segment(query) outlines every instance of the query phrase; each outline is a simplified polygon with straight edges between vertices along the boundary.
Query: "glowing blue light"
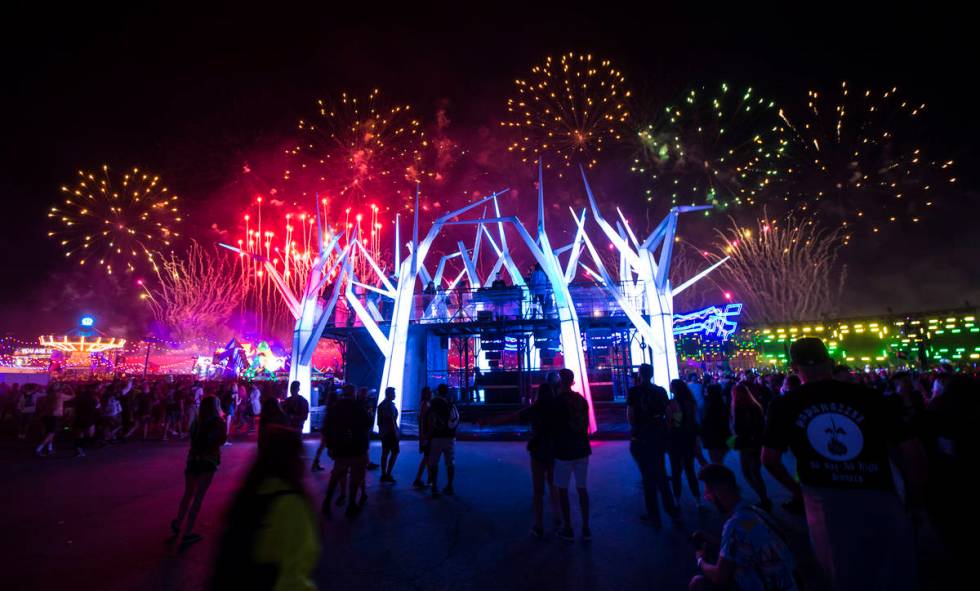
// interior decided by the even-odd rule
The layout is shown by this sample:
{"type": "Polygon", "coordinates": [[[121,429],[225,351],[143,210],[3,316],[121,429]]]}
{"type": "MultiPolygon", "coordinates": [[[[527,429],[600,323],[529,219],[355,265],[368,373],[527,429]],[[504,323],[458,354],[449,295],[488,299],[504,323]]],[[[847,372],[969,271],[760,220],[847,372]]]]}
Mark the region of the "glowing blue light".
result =
{"type": "Polygon", "coordinates": [[[95,320],[93,316],[89,315],[84,315],[80,320],[80,325],[87,328],[94,326],[95,320]]]}
{"type": "Polygon", "coordinates": [[[725,305],[723,309],[716,306],[710,306],[701,310],[687,314],[675,314],[673,318],[673,332],[675,336],[690,334],[699,334],[705,337],[715,337],[726,340],[734,334],[738,325],[736,320],[740,315],[743,304],[739,303],[725,305]]]}

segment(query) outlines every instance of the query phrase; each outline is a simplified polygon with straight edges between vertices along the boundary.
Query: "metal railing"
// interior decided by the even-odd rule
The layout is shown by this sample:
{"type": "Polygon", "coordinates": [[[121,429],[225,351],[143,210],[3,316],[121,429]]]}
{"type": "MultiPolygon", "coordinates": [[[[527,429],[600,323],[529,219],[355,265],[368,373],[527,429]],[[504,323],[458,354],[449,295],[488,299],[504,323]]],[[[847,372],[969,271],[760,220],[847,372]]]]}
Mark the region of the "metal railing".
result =
{"type": "MultiPolygon", "coordinates": [[[[550,288],[533,290],[525,286],[508,285],[475,289],[467,288],[424,290],[414,295],[412,303],[411,321],[423,324],[468,323],[482,321],[507,321],[558,318],[554,295],[550,288]]],[[[602,286],[592,283],[575,283],[568,287],[574,307],[579,317],[593,317],[626,316],[620,305],[602,286]]],[[[394,309],[394,302],[374,292],[357,288],[355,292],[359,301],[379,323],[390,322],[394,309]]],[[[618,286],[621,297],[626,303],[643,314],[647,313],[646,291],[641,283],[626,282],[618,286]]],[[[334,327],[355,327],[363,325],[355,314],[348,309],[345,301],[340,299],[332,317],[334,327]]]]}

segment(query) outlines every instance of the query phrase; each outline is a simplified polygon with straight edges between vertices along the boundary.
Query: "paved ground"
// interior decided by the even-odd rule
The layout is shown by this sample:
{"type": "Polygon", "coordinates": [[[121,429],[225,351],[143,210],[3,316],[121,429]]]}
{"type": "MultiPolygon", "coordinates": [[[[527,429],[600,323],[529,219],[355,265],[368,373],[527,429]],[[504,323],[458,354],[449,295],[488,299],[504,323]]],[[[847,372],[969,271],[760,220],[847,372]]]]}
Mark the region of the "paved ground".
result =
{"type": "MultiPolygon", "coordinates": [[[[528,463],[522,442],[460,442],[458,449],[457,496],[435,500],[408,488],[418,461],[415,442],[406,441],[393,488],[377,484],[377,472],[370,473],[368,509],[353,522],[339,515],[323,526],[323,556],[316,575],[322,589],[493,589],[683,589],[696,568],[687,537],[691,529],[720,527],[720,518],[713,510],[699,513],[687,491],[684,501],[684,525],[657,531],[640,524],[641,490],[625,441],[595,442],[590,474],[594,542],[566,544],[552,536],[541,542],[528,535],[531,514],[528,463]]],[[[206,578],[223,511],[254,452],[254,443],[241,441],[226,450],[222,466],[206,499],[199,522],[205,540],[177,557],[165,541],[181,490],[186,442],[136,442],[95,450],[86,458],[73,459],[67,451],[55,459],[35,459],[26,446],[6,439],[0,445],[0,549],[4,569],[3,589],[198,589],[206,578]]],[[[800,552],[806,553],[802,522],[779,513],[800,552]]],[[[318,499],[325,488],[326,472],[310,478],[309,486],[318,499]]],[[[778,503],[786,496],[770,484],[778,503]]],[[[732,455],[728,464],[734,468],[737,458],[732,455]]],[[[314,442],[308,441],[307,451],[312,454],[314,442]]]]}

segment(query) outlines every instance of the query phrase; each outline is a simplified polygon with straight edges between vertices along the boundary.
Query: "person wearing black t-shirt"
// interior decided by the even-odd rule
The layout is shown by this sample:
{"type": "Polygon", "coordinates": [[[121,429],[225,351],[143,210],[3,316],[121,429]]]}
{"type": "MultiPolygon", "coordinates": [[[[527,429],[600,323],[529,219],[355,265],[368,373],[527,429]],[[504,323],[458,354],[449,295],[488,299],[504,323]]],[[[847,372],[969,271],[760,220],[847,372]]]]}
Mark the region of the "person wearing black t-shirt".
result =
{"type": "Polygon", "coordinates": [[[657,495],[659,493],[665,512],[674,519],[679,515],[669,485],[664,462],[668,433],[667,413],[669,401],[666,389],[652,384],[653,370],[650,364],[642,364],[639,369],[639,383],[629,389],[627,397],[627,417],[631,427],[630,452],[640,469],[647,513],[642,518],[658,528],[662,525],[657,495]]]}
{"type": "Polygon", "coordinates": [[[568,491],[572,478],[574,478],[582,519],[582,541],[590,541],[592,537],[590,526],[590,503],[587,488],[587,480],[589,457],[592,453],[588,435],[589,417],[589,406],[587,401],[572,388],[575,382],[575,375],[570,369],[564,368],[559,371],[559,383],[555,409],[556,426],[554,456],[555,461],[554,478],[558,493],[563,525],[555,535],[566,541],[574,540],[574,534],[571,526],[570,503],[568,491]]]}
{"type": "Polygon", "coordinates": [[[794,342],[790,350],[793,367],[804,383],[800,388],[772,401],[763,438],[763,462],[775,478],[804,501],[811,542],[818,561],[830,577],[834,589],[916,589],[917,585],[912,531],[904,506],[897,494],[889,457],[893,449],[904,472],[908,501],[917,503],[921,493],[924,456],[919,442],[911,438],[894,405],[888,403],[881,394],[856,384],[833,380],[833,364],[822,341],[805,337],[794,342]],[[799,484],[792,478],[780,457],[789,448],[796,459],[799,484]]]}
{"type": "Polygon", "coordinates": [[[364,478],[368,461],[369,435],[372,426],[371,419],[363,404],[354,398],[354,387],[348,384],[343,387],[342,396],[328,411],[324,432],[330,457],[334,458],[334,466],[331,473],[322,507],[324,516],[329,518],[332,499],[337,487],[347,478],[349,489],[347,515],[355,515],[359,509],[355,502],[356,494],[364,478]]]}

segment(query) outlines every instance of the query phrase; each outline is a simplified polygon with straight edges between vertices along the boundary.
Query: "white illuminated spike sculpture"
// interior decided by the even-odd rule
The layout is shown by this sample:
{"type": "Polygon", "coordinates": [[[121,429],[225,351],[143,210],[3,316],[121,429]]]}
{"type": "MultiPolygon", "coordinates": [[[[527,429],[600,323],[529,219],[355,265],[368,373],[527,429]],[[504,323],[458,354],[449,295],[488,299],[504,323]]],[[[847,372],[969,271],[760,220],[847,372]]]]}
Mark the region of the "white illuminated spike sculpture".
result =
{"type": "MultiPolygon", "coordinates": [[[[443,222],[447,225],[480,224],[497,223],[503,237],[502,224],[511,224],[524,242],[526,247],[541,267],[547,277],[553,293],[555,307],[560,325],[560,339],[565,367],[573,372],[576,383],[589,406],[589,433],[593,432],[597,429],[587,372],[587,367],[577,315],[569,289],[568,269],[563,269],[546,233],[544,216],[542,167],[539,161],[538,214],[537,241],[532,237],[523,224],[516,216],[498,216],[491,218],[443,222]]],[[[576,235],[576,241],[570,248],[574,258],[584,234],[579,231],[576,235]]],[[[506,262],[510,257],[506,249],[502,249],[501,259],[506,262]]],[[[520,276],[515,267],[513,275],[520,276]]],[[[511,260],[508,269],[513,264],[511,260]]]]}
{"type": "MultiPolygon", "coordinates": [[[[300,395],[311,403],[311,369],[312,357],[327,319],[336,303],[340,281],[335,283],[334,295],[325,307],[320,301],[320,293],[326,282],[341,265],[349,265],[350,243],[342,251],[338,245],[341,234],[335,234],[328,227],[324,236],[318,208],[317,222],[318,238],[318,250],[299,298],[284,280],[269,258],[222,243],[218,245],[244,256],[248,256],[264,265],[265,271],[271,278],[295,320],[289,379],[289,384],[297,380],[300,384],[300,395]],[[331,253],[336,253],[336,257],[326,270],[331,253]]],[[[302,432],[310,432],[310,422],[308,418],[302,432]]]]}
{"type": "Polygon", "coordinates": [[[594,218],[607,239],[620,254],[620,269],[618,281],[614,279],[605,268],[595,246],[584,231],[584,217],[574,217],[595,265],[597,273],[605,290],[624,312],[643,340],[644,356],[653,367],[655,383],[669,390],[670,380],[679,378],[673,329],[673,297],[677,295],[726,261],[726,257],[686,281],[676,288],[670,287],[669,272],[679,213],[711,209],[712,205],[673,207],[661,222],[641,244],[637,239],[620,211],[616,230],[605,220],[600,212],[583,169],[581,173],[594,218]]]}

